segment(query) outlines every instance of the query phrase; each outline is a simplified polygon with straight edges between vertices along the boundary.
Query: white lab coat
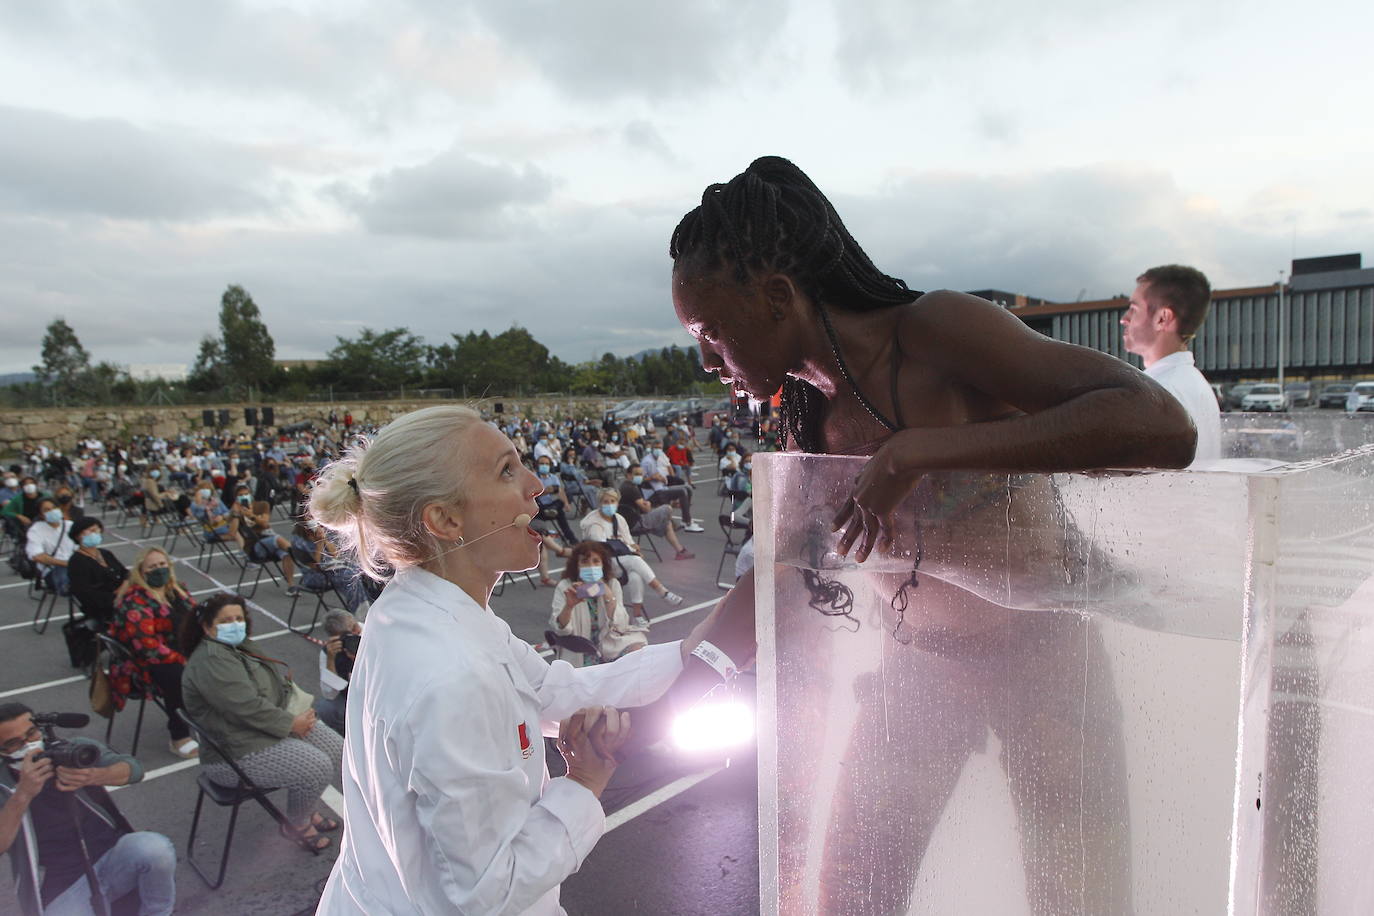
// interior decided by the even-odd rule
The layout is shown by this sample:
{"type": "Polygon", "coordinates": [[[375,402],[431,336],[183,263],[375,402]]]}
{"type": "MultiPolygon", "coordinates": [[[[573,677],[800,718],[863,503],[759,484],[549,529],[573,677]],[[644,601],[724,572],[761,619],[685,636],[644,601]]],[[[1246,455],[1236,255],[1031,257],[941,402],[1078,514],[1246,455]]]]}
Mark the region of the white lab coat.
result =
{"type": "Polygon", "coordinates": [[[548,778],[541,735],[556,736],[559,721],[587,705],[639,706],[659,698],[683,669],[678,642],[647,647],[611,664],[577,669],[562,661],[547,662],[495,615],[448,581],[418,568],[400,571],[371,608],[351,680],[344,754],[345,830],[342,847],[319,907],[319,914],[560,914],[559,883],[577,870],[605,828],[601,804],[589,790],[569,778],[548,778]]]}

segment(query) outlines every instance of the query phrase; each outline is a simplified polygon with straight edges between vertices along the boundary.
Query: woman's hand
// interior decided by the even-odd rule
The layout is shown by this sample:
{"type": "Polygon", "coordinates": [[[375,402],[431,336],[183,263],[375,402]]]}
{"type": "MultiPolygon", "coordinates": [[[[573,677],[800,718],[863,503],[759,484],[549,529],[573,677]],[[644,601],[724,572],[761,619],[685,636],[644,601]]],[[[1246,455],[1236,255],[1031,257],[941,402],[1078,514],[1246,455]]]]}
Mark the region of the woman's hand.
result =
{"type": "Polygon", "coordinates": [[[290,734],[294,735],[298,737],[303,737],[310,732],[316,722],[316,714],[313,708],[307,708],[293,719],[290,734]]]}
{"type": "Polygon", "coordinates": [[[630,733],[630,718],[628,712],[620,712],[612,707],[587,707],[560,723],[558,746],[568,766],[568,777],[579,783],[600,798],[617,766],[615,755],[625,743],[630,733]]]}
{"type": "Polygon", "coordinates": [[[856,479],[854,490],[832,522],[832,531],[845,530],[837,549],[839,556],[846,556],[857,541],[856,562],[864,562],[876,547],[881,550],[891,549],[894,538],[894,517],[896,509],[919,482],[922,472],[910,470],[907,452],[910,446],[909,430],[903,430],[892,436],[870,459],[856,479]]]}

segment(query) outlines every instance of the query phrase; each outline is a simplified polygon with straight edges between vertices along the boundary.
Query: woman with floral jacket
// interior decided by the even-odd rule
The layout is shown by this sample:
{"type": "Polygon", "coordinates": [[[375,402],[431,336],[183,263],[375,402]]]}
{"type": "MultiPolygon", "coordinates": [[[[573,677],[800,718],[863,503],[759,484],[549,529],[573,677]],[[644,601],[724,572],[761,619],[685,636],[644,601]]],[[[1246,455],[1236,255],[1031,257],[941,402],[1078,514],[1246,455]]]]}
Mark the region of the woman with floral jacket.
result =
{"type": "Polygon", "coordinates": [[[141,553],[130,572],[128,587],[116,606],[110,629],[111,635],[129,649],[134,659],[111,666],[110,679],[116,707],[121,709],[137,684],[143,689],[156,689],[166,706],[171,752],[183,758],[198,757],[198,743],[191,738],[189,729],[176,713],[183,706],[181,681],[186,659],[175,647],[181,621],[196,603],[177,581],[169,557],[160,547],[150,547],[141,553]]]}

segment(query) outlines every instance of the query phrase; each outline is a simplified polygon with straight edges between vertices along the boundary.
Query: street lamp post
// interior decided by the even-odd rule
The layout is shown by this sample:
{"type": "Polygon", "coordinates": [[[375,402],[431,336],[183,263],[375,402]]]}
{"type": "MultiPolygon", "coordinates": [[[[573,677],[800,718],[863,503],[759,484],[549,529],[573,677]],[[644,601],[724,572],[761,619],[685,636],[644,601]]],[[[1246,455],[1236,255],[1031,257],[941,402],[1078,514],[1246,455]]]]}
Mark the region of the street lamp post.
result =
{"type": "Polygon", "coordinates": [[[1284,271],[1280,269],[1278,284],[1278,335],[1277,356],[1278,366],[1277,370],[1278,382],[1281,394],[1284,392],[1284,372],[1286,328],[1285,323],[1285,310],[1284,271]]]}

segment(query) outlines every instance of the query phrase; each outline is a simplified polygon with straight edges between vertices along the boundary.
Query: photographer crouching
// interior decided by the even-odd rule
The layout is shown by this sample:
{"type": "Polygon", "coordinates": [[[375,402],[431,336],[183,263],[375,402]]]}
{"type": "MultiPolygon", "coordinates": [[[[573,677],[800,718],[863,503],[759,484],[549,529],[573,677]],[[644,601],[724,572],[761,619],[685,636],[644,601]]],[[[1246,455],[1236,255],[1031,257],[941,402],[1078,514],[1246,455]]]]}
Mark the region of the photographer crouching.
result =
{"type": "Polygon", "coordinates": [[[327,640],[320,656],[320,694],[313,705],[318,718],[341,735],[345,732],[345,715],[349,682],[361,639],[362,625],[349,611],[335,610],[326,615],[323,625],[327,640]]]}
{"type": "Polygon", "coordinates": [[[86,715],[36,714],[20,703],[0,703],[0,800],[0,853],[10,853],[21,910],[27,916],[80,916],[110,912],[109,905],[137,889],[141,901],[140,916],[160,916],[174,912],[176,855],[172,842],[158,833],[133,831],[103,787],[128,785],[144,778],[139,762],[89,738],[60,739],[55,734],[54,727],[79,727],[89,720],[86,715]],[[102,900],[93,901],[93,887],[98,887],[102,900]]]}

